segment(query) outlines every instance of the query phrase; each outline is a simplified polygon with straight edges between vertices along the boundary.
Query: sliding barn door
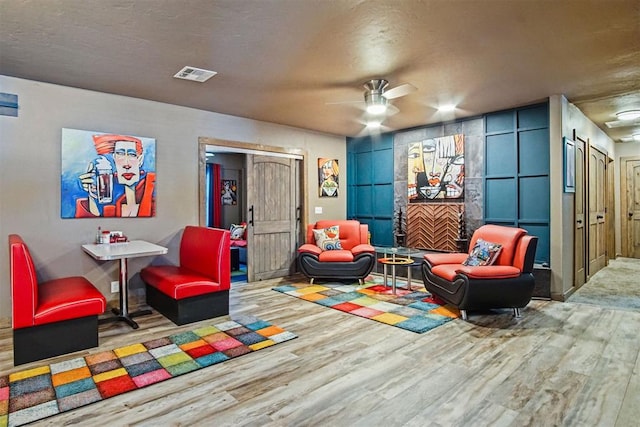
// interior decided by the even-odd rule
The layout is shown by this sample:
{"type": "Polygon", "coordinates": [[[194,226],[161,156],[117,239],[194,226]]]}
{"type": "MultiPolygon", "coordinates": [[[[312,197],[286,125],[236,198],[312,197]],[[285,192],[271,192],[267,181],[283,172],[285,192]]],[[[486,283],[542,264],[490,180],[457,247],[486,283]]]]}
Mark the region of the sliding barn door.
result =
{"type": "Polygon", "coordinates": [[[248,154],[246,158],[247,181],[248,265],[248,281],[252,281],[287,276],[293,271],[295,261],[297,229],[296,214],[298,188],[297,175],[297,160],[288,158],[254,155],[248,154]]]}

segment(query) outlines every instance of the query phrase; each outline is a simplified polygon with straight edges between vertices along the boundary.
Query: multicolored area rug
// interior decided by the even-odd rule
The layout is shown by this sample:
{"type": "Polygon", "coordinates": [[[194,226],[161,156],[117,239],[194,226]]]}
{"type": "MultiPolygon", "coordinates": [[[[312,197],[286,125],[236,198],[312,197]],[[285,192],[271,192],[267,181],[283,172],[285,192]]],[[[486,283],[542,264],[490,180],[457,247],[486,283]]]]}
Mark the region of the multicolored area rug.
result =
{"type": "Polygon", "coordinates": [[[461,316],[458,309],[443,302],[432,296],[423,286],[412,283],[412,290],[401,289],[407,285],[405,281],[398,280],[395,296],[390,286],[384,286],[382,277],[374,276],[368,276],[363,287],[357,283],[347,284],[336,282],[331,282],[319,284],[299,283],[282,285],[272,289],[276,291],[351,314],[381,322],[417,333],[423,333],[461,316]]]}
{"type": "Polygon", "coordinates": [[[0,377],[0,426],[18,426],[156,383],[280,343],[296,338],[294,334],[262,320],[252,318],[242,324],[235,321],[228,321],[153,340],[27,370],[0,377]]]}

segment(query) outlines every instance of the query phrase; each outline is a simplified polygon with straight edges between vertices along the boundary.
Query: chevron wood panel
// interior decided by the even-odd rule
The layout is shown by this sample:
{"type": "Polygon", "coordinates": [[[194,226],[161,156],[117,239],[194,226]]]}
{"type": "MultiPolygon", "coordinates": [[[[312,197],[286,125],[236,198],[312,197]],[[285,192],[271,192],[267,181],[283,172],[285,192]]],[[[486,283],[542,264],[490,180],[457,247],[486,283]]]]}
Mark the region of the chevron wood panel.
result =
{"type": "Polygon", "coordinates": [[[417,203],[407,205],[407,246],[412,248],[427,249],[454,252],[458,250],[456,243],[458,237],[459,213],[463,211],[463,203],[417,203]]]}

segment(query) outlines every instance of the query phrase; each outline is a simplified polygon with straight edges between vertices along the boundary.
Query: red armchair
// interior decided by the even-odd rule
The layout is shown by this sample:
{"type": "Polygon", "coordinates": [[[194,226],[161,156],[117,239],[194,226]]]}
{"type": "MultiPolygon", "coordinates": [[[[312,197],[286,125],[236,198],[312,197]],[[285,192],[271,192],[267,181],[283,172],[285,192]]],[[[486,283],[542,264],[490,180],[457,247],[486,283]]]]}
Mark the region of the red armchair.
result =
{"type": "Polygon", "coordinates": [[[471,240],[469,253],[448,253],[426,254],[422,264],[423,281],[427,290],[445,301],[458,307],[461,311],[462,318],[467,321],[467,310],[478,310],[500,308],[513,308],[515,317],[521,317],[520,309],[526,306],[531,299],[535,283],[533,267],[538,237],[528,235],[526,230],[519,228],[494,225],[484,225],[474,232],[471,240]],[[479,250],[473,251],[480,239],[491,244],[497,244],[501,246],[491,265],[464,265],[465,261],[479,250]]]}
{"type": "Polygon", "coordinates": [[[180,242],[179,266],[167,265],[147,266],[140,271],[141,279],[146,283],[147,303],[175,323],[180,325],[229,314],[230,264],[230,234],[229,230],[192,226],[186,226],[180,242]]]}
{"type": "Polygon", "coordinates": [[[12,316],[14,365],[22,364],[98,346],[98,315],[103,314],[106,308],[106,299],[88,280],[80,276],[61,278],[38,283],[34,266],[28,247],[18,234],[9,235],[10,274],[12,301],[12,316]]]}
{"type": "Polygon", "coordinates": [[[364,278],[371,272],[375,265],[375,248],[368,243],[368,225],[354,220],[323,220],[307,226],[306,243],[298,248],[298,265],[301,272],[313,283],[314,279],[334,279],[341,280],[354,279],[362,283],[364,278]],[[338,226],[340,248],[336,249],[331,243],[327,244],[324,249],[318,245],[313,231],[327,229],[334,226],[338,226]]]}

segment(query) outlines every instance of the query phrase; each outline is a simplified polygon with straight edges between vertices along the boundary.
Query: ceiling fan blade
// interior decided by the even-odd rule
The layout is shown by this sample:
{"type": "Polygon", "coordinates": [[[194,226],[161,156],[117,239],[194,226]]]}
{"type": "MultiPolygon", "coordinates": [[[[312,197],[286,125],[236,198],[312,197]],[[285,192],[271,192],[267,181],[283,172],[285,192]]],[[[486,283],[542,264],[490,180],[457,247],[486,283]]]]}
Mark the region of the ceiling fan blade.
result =
{"type": "Polygon", "coordinates": [[[396,114],[399,113],[400,110],[395,106],[390,104],[387,105],[386,116],[391,116],[396,114]]]}
{"type": "Polygon", "coordinates": [[[353,104],[364,103],[363,99],[358,101],[354,100],[355,101],[346,101],[330,102],[326,102],[325,105],[334,105],[349,104],[353,104]]]}
{"type": "Polygon", "coordinates": [[[387,99],[393,99],[404,96],[417,91],[416,87],[412,85],[407,83],[393,88],[386,91],[381,95],[387,99]]]}

